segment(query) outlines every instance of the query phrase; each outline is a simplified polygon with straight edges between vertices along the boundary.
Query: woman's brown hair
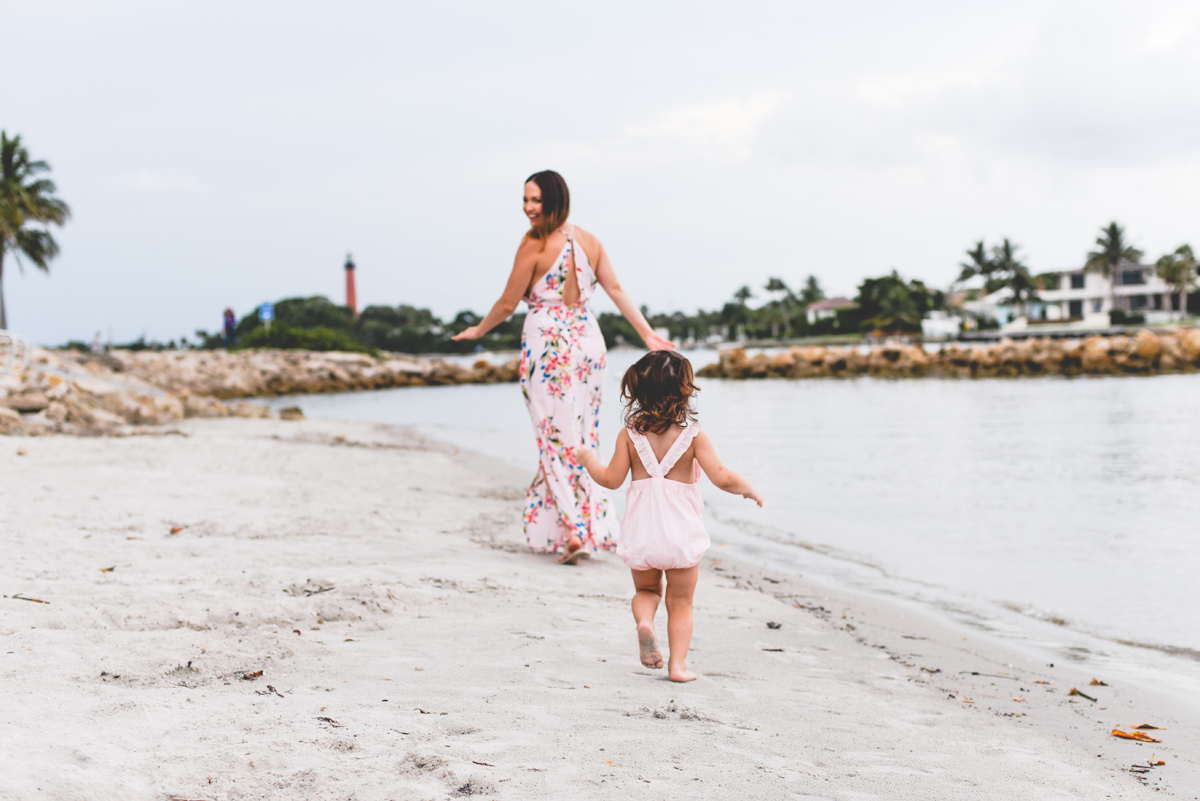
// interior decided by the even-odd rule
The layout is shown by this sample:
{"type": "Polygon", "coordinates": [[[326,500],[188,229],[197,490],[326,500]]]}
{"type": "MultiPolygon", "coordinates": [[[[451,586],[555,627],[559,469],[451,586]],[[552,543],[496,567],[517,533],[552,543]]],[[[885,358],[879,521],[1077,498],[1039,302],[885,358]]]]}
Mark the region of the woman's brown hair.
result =
{"type": "Polygon", "coordinates": [[[561,175],[551,170],[545,170],[531,175],[525,182],[535,182],[541,192],[542,214],[537,224],[529,232],[530,238],[544,240],[565,223],[569,215],[570,201],[569,191],[565,181],[561,175]]]}
{"type": "Polygon", "coordinates": [[[626,407],[624,417],[625,425],[642,434],[649,432],[663,434],[673,426],[682,427],[695,420],[695,412],[690,402],[699,390],[695,387],[693,369],[688,360],[677,352],[669,350],[650,351],[624,373],[621,385],[621,397],[626,407]]]}

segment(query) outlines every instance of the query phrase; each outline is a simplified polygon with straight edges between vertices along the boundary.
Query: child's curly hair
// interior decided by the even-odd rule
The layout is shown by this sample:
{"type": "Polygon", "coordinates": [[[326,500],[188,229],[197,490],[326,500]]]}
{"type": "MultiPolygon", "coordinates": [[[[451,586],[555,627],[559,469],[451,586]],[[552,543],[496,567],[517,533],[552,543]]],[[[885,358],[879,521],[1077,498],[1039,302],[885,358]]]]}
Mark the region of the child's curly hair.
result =
{"type": "Polygon", "coordinates": [[[624,373],[621,384],[621,397],[625,405],[624,424],[641,434],[649,432],[660,434],[677,425],[682,427],[695,420],[695,412],[690,402],[699,390],[695,387],[692,366],[686,358],[672,350],[650,351],[624,373]]]}

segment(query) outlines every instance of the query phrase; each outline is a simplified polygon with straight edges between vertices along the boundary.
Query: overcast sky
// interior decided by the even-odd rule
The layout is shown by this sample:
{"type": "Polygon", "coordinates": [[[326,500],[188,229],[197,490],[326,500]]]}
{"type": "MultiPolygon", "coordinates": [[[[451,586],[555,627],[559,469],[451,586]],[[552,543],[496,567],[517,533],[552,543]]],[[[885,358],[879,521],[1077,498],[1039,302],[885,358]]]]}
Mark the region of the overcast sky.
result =
{"type": "Polygon", "coordinates": [[[143,335],[163,340],[218,326],[226,305],[243,314],[263,300],[316,293],[343,300],[341,264],[351,250],[358,264],[359,305],[410,303],[449,316],[462,309],[486,310],[501,290],[525,224],[519,204],[524,177],[547,167],[564,173],[573,194],[572,220],[601,237],[628,292],[655,311],[718,307],[743,282],[757,289],[772,275],[795,285],[812,272],[830,292],[851,295],[860,279],[892,270],[944,287],[954,278],[964,250],[979,238],[1013,237],[1036,272],[1078,266],[1101,226],[1116,218],[1151,258],[1200,237],[1196,195],[1200,187],[1200,4],[1193,2],[773,2],[599,3],[391,2],[0,2],[5,35],[0,127],[23,136],[33,156],[46,159],[75,218],[57,235],[63,251],[48,275],[4,264],[10,328],[48,345],[112,329],[119,342],[143,335]]]}

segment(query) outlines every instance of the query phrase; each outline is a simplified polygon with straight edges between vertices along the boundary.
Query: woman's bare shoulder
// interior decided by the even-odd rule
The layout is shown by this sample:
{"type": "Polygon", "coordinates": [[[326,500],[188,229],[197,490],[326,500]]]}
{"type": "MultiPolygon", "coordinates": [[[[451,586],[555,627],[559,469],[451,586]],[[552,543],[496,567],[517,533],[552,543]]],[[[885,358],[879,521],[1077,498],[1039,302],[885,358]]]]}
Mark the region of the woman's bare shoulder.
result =
{"type": "Polygon", "coordinates": [[[573,234],[586,254],[591,263],[597,264],[603,249],[597,237],[589,232],[577,226],[573,234]]]}

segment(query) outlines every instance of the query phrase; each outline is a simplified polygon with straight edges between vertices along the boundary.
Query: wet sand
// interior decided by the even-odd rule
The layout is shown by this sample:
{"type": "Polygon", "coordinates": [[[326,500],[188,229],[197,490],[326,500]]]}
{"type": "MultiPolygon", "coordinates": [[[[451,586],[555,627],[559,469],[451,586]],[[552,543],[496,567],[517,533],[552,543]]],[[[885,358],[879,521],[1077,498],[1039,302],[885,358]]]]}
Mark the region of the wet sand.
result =
{"type": "Polygon", "coordinates": [[[818,583],[722,561],[715,547],[701,572],[691,666],[701,680],[680,686],[638,663],[627,570],[610,554],[569,569],[525,550],[520,532],[524,472],[390,427],[313,421],[195,420],[179,425],[181,434],[110,439],[0,438],[0,548],[0,684],[6,692],[0,741],[0,797],[108,799],[352,798],[356,799],[529,798],[1080,798],[1197,797],[1200,781],[1194,713],[1128,687],[1088,685],[1089,676],[1039,661],[883,600],[834,592],[818,583]],[[1108,731],[1144,722],[1166,727],[1159,745],[1117,740],[1108,731]],[[1167,764],[1134,774],[1152,755],[1167,764]],[[1067,695],[1072,686],[1098,700],[1067,695]]]}

